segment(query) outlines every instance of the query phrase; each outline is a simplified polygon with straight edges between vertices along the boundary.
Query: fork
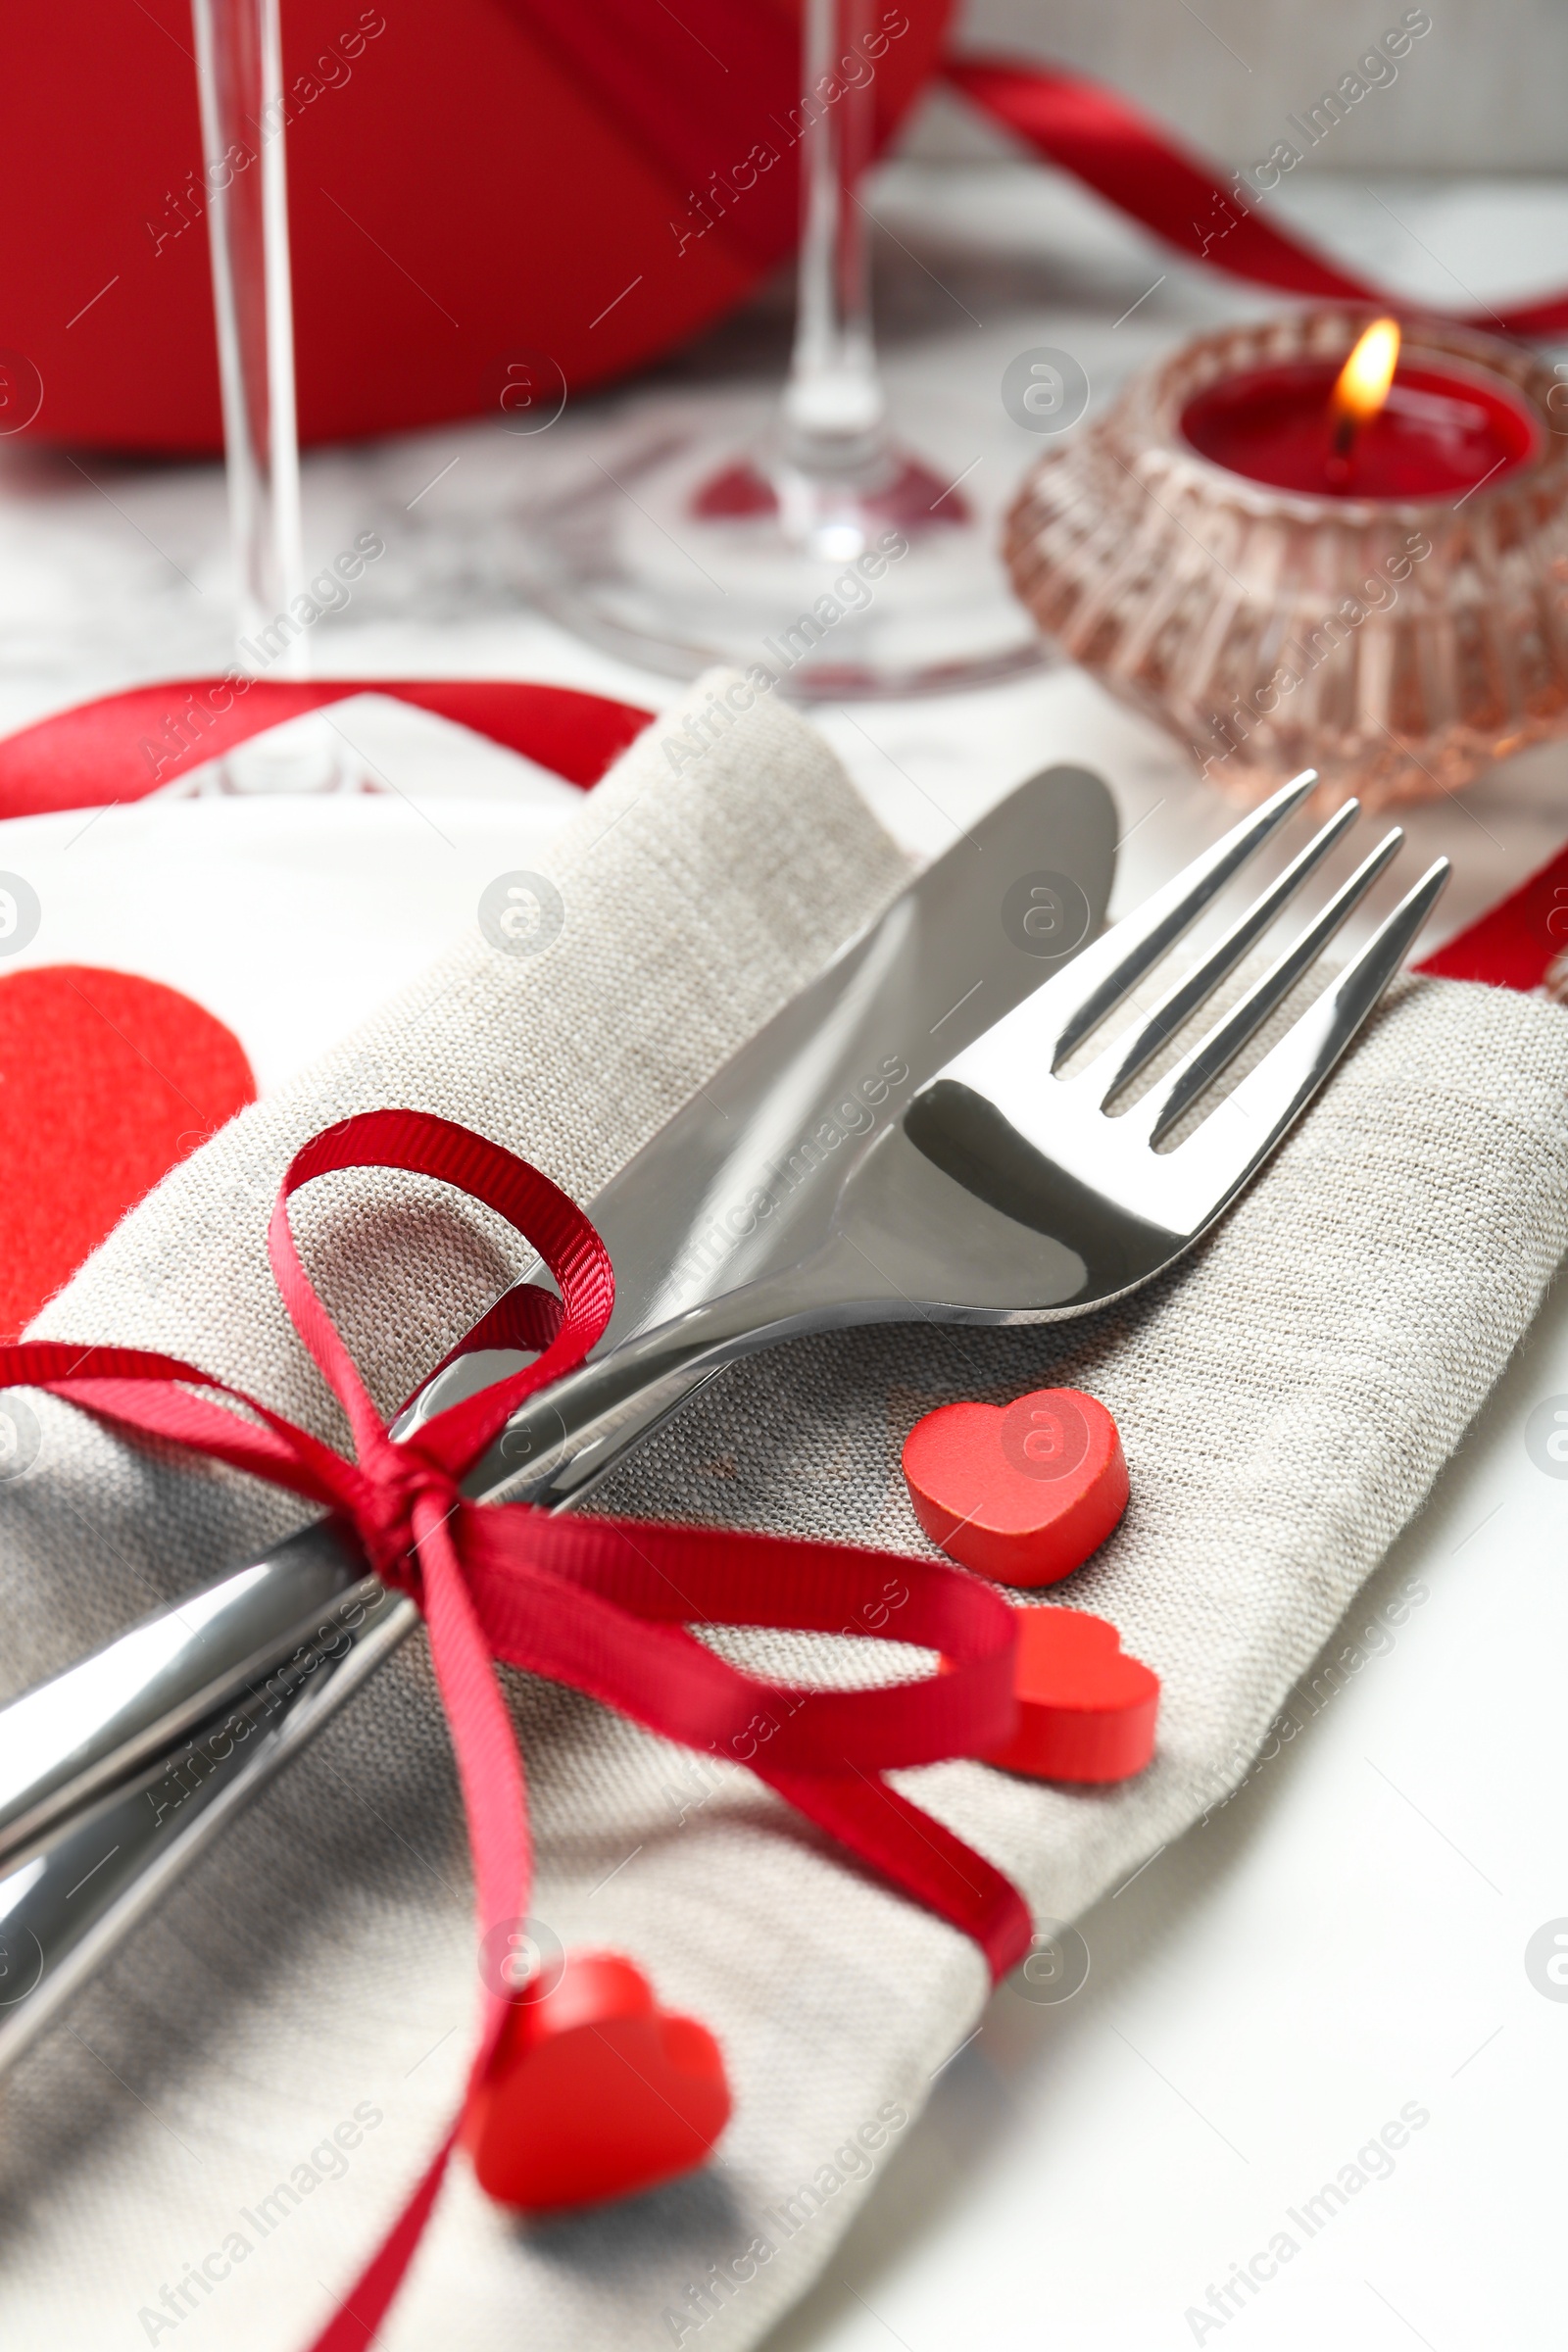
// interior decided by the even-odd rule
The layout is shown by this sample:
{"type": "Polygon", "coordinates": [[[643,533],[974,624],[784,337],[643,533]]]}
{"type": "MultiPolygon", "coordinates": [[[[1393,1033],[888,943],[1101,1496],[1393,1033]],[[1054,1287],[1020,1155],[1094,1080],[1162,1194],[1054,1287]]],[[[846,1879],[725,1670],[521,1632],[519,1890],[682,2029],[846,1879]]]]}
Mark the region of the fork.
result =
{"type": "MultiPolygon", "coordinates": [[[[1138,1290],[1175,1262],[1223,1216],[1328,1077],[1376,1005],[1447,882],[1448,861],[1439,858],[1343,970],[1185,1141],[1159,1149],[1317,965],[1325,949],[1396,854],[1403,836],[1394,829],[1233,1005],[1129,1110],[1111,1109],[1241,964],[1357,817],[1353,801],[1338,811],[1209,949],[1120,1037],[1075,1071],[1065,1067],[1316,785],[1310,772],[1276,794],[1131,915],[1078,955],[946,1063],[850,1162],[812,1225],[788,1224],[782,1263],[768,1263],[769,1235],[750,1236],[734,1283],[637,1330],[525,1405],[466,1483],[474,1494],[519,1493],[550,1508],[571,1503],[716,1370],[784,1337],[811,1330],[912,1318],[1013,1325],[1081,1316],[1138,1290]]],[[[324,1639],[93,1800],[11,1846],[26,1856],[0,1881],[0,2069],[8,2064],[128,1925],[251,1794],[326,1721],[416,1622],[415,1605],[364,1575],[325,1615],[324,1639]]],[[[434,1385],[402,1433],[451,1398],[434,1385]]]]}
{"type": "Polygon", "coordinates": [[[1323,1084],[1369,1015],[1447,883],[1448,860],[1438,859],[1345,968],[1185,1142],[1159,1149],[1319,962],[1325,949],[1398,852],[1403,833],[1395,827],[1237,1002],[1129,1110],[1109,1110],[1236,969],[1359,815],[1349,801],[1131,1030],[1070,1075],[1062,1067],[1138,987],[1212,900],[1216,873],[1232,874],[1307,797],[1317,780],[1310,772],[1288,786],[945,1065],[847,1172],[817,1247],[631,1336],[526,1404],[468,1480],[471,1493],[498,1493],[511,1463],[527,1465],[506,1491],[554,1507],[578,1498],[623,1454],[622,1428],[642,1434],[719,1367],[787,1336],[831,1327],[907,1319],[1012,1324],[1079,1317],[1128,1295],[1166,1269],[1221,1218],[1323,1084]]]}

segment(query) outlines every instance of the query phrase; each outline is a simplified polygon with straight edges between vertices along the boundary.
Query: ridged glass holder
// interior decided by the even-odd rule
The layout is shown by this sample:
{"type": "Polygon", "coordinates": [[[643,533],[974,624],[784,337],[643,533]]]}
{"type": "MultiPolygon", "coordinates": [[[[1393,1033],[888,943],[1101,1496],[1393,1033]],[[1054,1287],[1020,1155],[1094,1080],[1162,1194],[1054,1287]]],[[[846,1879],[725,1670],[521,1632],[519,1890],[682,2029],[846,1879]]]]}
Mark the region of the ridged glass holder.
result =
{"type": "Polygon", "coordinates": [[[1012,581],[1043,633],[1107,688],[1177,735],[1221,791],[1250,804],[1307,765],[1319,769],[1325,807],[1357,793],[1372,806],[1453,791],[1507,753],[1568,731],[1568,386],[1531,351],[1441,321],[1405,325],[1404,361],[1509,392],[1540,428],[1532,455],[1455,498],[1414,501],[1293,493],[1244,477],[1201,456],[1184,439],[1181,419],[1196,395],[1227,376],[1302,361],[1343,361],[1370,314],[1337,306],[1232,328],[1198,339],[1132,379],[1111,408],[1046,454],[1027,476],[1008,516],[1005,551],[1012,581]]]}

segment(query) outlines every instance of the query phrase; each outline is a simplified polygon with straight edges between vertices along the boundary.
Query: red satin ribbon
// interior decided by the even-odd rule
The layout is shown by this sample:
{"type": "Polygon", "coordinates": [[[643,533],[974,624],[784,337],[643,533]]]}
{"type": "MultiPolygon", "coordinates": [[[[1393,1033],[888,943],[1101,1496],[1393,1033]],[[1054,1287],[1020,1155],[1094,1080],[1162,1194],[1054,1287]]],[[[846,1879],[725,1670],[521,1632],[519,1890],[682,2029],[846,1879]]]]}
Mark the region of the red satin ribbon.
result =
{"type": "MultiPolygon", "coordinates": [[[[888,1555],[831,1544],[545,1513],[528,1505],[476,1505],[459,1485],[523,1400],[577,1366],[607,1327],[614,1294],[609,1255],[587,1217],[544,1175],[474,1132],[420,1111],[387,1109],[347,1119],[307,1143],[287,1167],[268,1234],[273,1277],[301,1339],[345,1411],[354,1437],[352,1460],[244,1392],[179,1359],[145,1350],[33,1340],[0,1349],[0,1386],[39,1387],[120,1424],[253,1473],[347,1516],[383,1581],[416,1596],[424,1614],[469,1823],[480,1933],[527,1912],[532,1862],[521,1763],[492,1661],[498,1659],[573,1687],[670,1740],[740,1760],[893,1884],[975,1940],[997,1979],[1028,1950],[1030,1915],[1009,1880],[885,1781],[884,1770],[994,1750],[1015,1724],[1013,1612],[996,1592],[945,1563],[897,1557],[900,1600],[888,1607],[888,1555]],[[394,1442],[302,1265],[290,1229],[288,1201],[300,1188],[325,1173],[361,1166],[433,1176],[500,1213],[537,1250],[561,1291],[516,1290],[475,1329],[468,1344],[539,1346],[534,1364],[432,1417],[410,1441],[394,1442]],[[890,1687],[822,1691],[768,1682],[728,1665],[687,1630],[690,1625],[765,1626],[840,1633],[864,1610],[878,1637],[941,1652],[949,1671],[890,1687]],[[245,1408],[252,1420],[211,1400],[217,1394],[245,1408]]],[[[457,2137],[455,2121],[410,2203],[316,2346],[316,2352],[353,2352],[374,2333],[425,2226],[457,2137]]],[[[487,1989],[469,2088],[485,2074],[507,2015],[507,2003],[487,1989]]]]}
{"type": "MultiPolygon", "coordinates": [[[[1371,304],[1396,313],[1436,310],[1393,295],[1328,261],[1255,209],[1263,199],[1245,182],[1226,184],[1205,162],[1186,155],[1158,124],[1112,89],[1030,61],[967,53],[947,59],[943,71],[952,84],[1020,138],[1177,249],[1186,258],[1296,295],[1371,304]]],[[[1520,336],[1550,336],[1568,329],[1568,293],[1502,312],[1487,309],[1465,316],[1465,323],[1520,336]]]]}
{"type": "Polygon", "coordinates": [[[1431,976],[1485,983],[1529,993],[1542,986],[1551,965],[1568,950],[1568,850],[1567,846],[1520,886],[1414,968],[1431,976]]]}
{"type": "Polygon", "coordinates": [[[268,729],[362,693],[385,695],[478,732],[584,787],[592,785],[647,724],[651,714],[641,709],[568,688],[505,680],[401,679],[265,681],[230,675],[176,679],[127,690],[70,708],[0,740],[0,817],[137,801],[268,729]]]}

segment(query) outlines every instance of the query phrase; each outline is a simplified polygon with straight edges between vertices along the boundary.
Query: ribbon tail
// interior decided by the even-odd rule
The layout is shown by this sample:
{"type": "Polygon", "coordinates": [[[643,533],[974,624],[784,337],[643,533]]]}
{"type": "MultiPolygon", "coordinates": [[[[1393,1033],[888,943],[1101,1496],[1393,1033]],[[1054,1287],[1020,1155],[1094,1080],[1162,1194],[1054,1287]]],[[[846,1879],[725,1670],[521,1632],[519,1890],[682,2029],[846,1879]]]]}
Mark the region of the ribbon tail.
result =
{"type": "MultiPolygon", "coordinates": [[[[1388,292],[1343,269],[1285,228],[1263,218],[1257,208],[1264,193],[1235,173],[1227,186],[1206,160],[1184,153],[1163,127],[1113,89],[1031,61],[966,52],[944,60],[945,78],[1015,136],[1177,250],[1184,258],[1296,296],[1377,305],[1396,313],[1454,316],[1388,292]]],[[[1550,339],[1568,325],[1568,296],[1556,295],[1508,310],[1464,314],[1465,322],[1484,329],[1550,339]]]]}
{"type": "Polygon", "coordinates": [[[1022,1960],[1029,1951],[1033,1926],[1028,1909],[1013,1883],[948,1828],[896,1790],[880,1774],[808,1774],[762,1769],[754,1759],[750,1767],[791,1804],[905,1892],[980,1944],[995,1984],[1022,1960]]]}
{"type": "Polygon", "coordinates": [[[946,60],[945,75],[973,102],[1041,154],[1185,255],[1242,277],[1301,296],[1359,301],[1371,298],[1367,286],[1247,209],[1256,194],[1222,188],[1206,164],[1183,155],[1154,123],[1115,91],[1063,73],[1006,59],[964,57],[946,60]]]}
{"type": "MultiPolygon", "coordinates": [[[[532,1870],[523,1768],[511,1722],[480,1626],[468,1596],[447,1520],[420,1504],[415,1520],[432,1661],[451,1731],[469,1828],[481,1935],[526,1910],[532,1870]]],[[[375,2337],[427,2227],[459,2137],[459,2116],[397,2220],[312,2348],[312,2352],[360,2352],[375,2337]]],[[[481,2078],[494,2053],[507,2014],[507,2004],[487,1986],[483,2027],[469,2078],[470,2087],[481,2078]]]]}
{"type": "MultiPolygon", "coordinates": [[[[415,1522],[424,1585],[422,1603],[430,1637],[432,1663],[449,1722],[470,1834],[481,1935],[526,1910],[531,1873],[531,1849],[522,1763],[488,1645],[465,1581],[447,1523],[421,1504],[415,1522]]],[[[492,2047],[505,2013],[505,2003],[492,1992],[481,2065],[492,2047]]]]}
{"type": "Polygon", "coordinates": [[[311,2352],[361,2352],[374,2337],[398,2290],[429,2220],[457,2142],[456,2129],[447,2137],[390,2231],[311,2348],[311,2352]]]}

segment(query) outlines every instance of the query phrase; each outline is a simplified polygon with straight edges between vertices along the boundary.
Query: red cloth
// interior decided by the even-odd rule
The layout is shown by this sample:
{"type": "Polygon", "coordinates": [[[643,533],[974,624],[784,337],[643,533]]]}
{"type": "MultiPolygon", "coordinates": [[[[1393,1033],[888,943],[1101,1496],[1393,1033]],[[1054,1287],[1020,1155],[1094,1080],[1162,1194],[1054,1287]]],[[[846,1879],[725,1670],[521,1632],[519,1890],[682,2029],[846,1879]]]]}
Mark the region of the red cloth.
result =
{"type": "MultiPolygon", "coordinates": [[[[282,19],[300,427],[306,443],[374,434],[493,413],[509,353],[548,354],[575,393],[645,364],[724,314],[792,249],[797,233],[798,5],[776,0],[287,0],[282,19]],[[756,145],[779,158],[742,188],[756,145]]],[[[8,190],[0,223],[1,342],[43,381],[35,433],[54,441],[184,453],[220,447],[220,407],[189,0],[145,0],[107,10],[96,0],[56,0],[8,19],[0,113],[8,190]]],[[[889,137],[937,64],[952,0],[869,0],[869,22],[888,12],[908,28],[888,43],[872,82],[878,142],[889,137]]],[[[0,431],[31,400],[0,385],[0,431]]]]}

